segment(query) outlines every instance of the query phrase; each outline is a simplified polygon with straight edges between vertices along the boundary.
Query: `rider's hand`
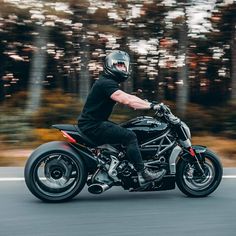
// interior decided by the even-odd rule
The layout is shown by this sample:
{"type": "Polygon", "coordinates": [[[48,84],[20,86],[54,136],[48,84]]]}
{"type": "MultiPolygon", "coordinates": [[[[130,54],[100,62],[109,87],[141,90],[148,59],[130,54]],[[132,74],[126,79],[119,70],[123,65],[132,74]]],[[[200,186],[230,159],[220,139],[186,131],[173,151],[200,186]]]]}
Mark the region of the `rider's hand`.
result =
{"type": "Polygon", "coordinates": [[[150,105],[150,109],[157,111],[160,110],[160,109],[162,105],[161,103],[159,104],[151,103],[150,105]]]}
{"type": "Polygon", "coordinates": [[[158,111],[161,109],[161,104],[157,104],[153,106],[153,110],[158,111]]]}
{"type": "Polygon", "coordinates": [[[162,103],[151,103],[150,108],[151,109],[158,112],[162,112],[166,110],[166,105],[165,105],[162,103]]]}

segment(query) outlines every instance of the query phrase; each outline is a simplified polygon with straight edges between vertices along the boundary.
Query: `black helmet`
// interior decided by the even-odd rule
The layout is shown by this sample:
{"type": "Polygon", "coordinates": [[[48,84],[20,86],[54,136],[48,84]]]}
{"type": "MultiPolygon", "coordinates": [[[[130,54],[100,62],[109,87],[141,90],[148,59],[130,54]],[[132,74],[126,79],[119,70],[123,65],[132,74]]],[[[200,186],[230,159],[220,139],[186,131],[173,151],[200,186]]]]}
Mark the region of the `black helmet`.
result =
{"type": "Polygon", "coordinates": [[[130,73],[130,58],[128,54],[126,52],[118,50],[113,51],[113,52],[106,56],[104,66],[104,70],[105,74],[111,76],[112,78],[113,79],[120,83],[120,82],[124,82],[129,77],[130,73]]]}

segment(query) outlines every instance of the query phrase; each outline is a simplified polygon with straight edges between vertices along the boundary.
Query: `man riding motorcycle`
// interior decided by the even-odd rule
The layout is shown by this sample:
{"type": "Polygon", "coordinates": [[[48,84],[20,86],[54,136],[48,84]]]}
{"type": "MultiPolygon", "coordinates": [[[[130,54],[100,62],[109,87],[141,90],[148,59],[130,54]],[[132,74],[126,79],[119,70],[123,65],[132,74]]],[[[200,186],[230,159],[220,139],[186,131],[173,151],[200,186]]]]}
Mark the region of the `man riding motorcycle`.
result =
{"type": "Polygon", "coordinates": [[[136,110],[150,110],[148,109],[158,110],[159,106],[139,98],[139,97],[126,93],[119,88],[119,84],[127,80],[130,75],[130,57],[125,51],[115,50],[105,57],[104,69],[98,80],[93,84],[81,114],[78,119],[78,125],[81,131],[97,145],[108,144],[123,144],[126,148],[127,156],[129,160],[134,166],[138,174],[138,179],[141,186],[151,181],[161,180],[167,171],[164,169],[154,173],[144,166],[141,154],[138,145],[138,141],[136,135],[133,131],[124,128],[108,120],[109,117],[116,102],[122,104],[126,105],[136,110]]]}

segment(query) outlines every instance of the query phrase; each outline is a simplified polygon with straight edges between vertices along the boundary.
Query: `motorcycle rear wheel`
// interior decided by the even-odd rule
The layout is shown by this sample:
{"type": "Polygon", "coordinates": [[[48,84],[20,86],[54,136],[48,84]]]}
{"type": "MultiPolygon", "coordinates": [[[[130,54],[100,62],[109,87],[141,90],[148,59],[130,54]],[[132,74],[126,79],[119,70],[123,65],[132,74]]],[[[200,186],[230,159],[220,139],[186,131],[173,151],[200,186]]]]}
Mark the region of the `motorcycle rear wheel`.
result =
{"type": "Polygon", "coordinates": [[[86,182],[87,178],[87,172],[84,164],[81,160],[70,153],[59,151],[53,151],[46,153],[39,156],[33,156],[29,158],[26,164],[25,169],[25,181],[28,188],[31,192],[35,196],[43,201],[52,203],[68,201],[78,194],[83,188],[86,182]]]}
{"type": "Polygon", "coordinates": [[[177,164],[176,182],[179,189],[185,194],[190,197],[205,197],[207,196],[216,190],[220,183],[222,178],[223,172],[222,164],[216,154],[215,154],[209,150],[205,150],[207,151],[201,154],[204,155],[205,160],[204,167],[204,171],[205,175],[197,175],[193,164],[183,159],[180,159],[177,164]]]}

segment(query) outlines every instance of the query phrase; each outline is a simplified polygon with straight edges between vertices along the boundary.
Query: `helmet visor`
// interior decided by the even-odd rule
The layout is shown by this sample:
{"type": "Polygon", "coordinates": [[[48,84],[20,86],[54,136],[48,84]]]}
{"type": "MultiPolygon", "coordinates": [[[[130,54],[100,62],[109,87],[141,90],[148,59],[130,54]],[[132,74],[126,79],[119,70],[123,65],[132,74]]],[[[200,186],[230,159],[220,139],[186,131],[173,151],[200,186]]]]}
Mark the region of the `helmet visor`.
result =
{"type": "Polygon", "coordinates": [[[111,64],[112,64],[111,66],[115,67],[117,70],[122,72],[127,73],[129,72],[129,63],[128,61],[120,60],[111,60],[111,64]]]}

